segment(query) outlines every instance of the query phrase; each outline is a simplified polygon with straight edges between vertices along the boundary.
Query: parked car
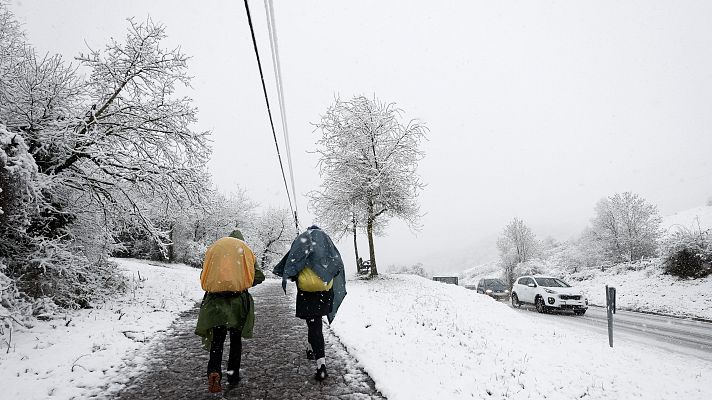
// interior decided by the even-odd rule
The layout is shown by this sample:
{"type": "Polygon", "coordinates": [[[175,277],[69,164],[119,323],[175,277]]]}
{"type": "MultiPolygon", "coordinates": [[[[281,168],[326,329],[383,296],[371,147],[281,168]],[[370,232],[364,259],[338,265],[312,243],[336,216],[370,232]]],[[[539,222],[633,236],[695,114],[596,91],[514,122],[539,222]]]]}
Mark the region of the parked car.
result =
{"type": "Polygon", "coordinates": [[[504,300],[506,301],[509,297],[510,292],[507,287],[507,286],[501,279],[491,278],[484,278],[479,280],[476,290],[478,294],[479,293],[487,295],[497,300],[504,300]]]}
{"type": "Polygon", "coordinates": [[[511,302],[514,307],[518,307],[524,303],[533,304],[540,313],[553,309],[571,310],[578,315],[584,315],[588,307],[588,300],[583,291],[572,287],[562,280],[554,277],[538,276],[524,276],[517,279],[512,289],[511,302]]]}

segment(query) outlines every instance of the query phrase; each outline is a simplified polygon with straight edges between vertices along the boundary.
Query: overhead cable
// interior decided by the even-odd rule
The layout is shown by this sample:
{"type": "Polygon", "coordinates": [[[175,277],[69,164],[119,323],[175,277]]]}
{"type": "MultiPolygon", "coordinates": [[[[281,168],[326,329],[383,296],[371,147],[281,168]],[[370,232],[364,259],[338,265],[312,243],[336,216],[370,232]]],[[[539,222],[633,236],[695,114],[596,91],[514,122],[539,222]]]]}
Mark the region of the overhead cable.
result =
{"type": "Polygon", "coordinates": [[[269,100],[265,83],[263,71],[260,58],[255,36],[254,29],[248,4],[248,0],[244,0],[245,7],[246,11],[252,39],[254,50],[256,57],[260,75],[263,91],[272,132],[282,175],[289,202],[290,208],[295,219],[295,225],[296,223],[296,214],[293,207],[291,198],[282,161],[278,143],[274,126],[269,100]]]}
{"type": "Polygon", "coordinates": [[[291,148],[290,145],[286,114],[286,109],[284,97],[284,87],[283,87],[277,35],[273,4],[273,0],[266,0],[264,1],[268,27],[270,44],[271,51],[279,105],[282,124],[285,147],[288,164],[292,190],[294,197],[294,213],[297,232],[299,232],[298,219],[298,204],[294,177],[291,148]]]}

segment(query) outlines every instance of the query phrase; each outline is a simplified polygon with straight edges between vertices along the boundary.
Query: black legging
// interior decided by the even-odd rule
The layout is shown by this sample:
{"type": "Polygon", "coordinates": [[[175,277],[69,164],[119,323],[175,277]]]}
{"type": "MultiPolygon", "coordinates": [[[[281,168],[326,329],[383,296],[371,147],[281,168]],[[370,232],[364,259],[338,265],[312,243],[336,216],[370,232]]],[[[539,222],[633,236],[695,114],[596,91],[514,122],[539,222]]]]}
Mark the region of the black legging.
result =
{"type": "Polygon", "coordinates": [[[322,317],[316,317],[314,318],[307,318],[306,321],[308,329],[308,341],[311,346],[314,353],[315,359],[317,359],[325,357],[325,347],[323,334],[322,329],[322,317]]]}
{"type": "MultiPolygon", "coordinates": [[[[211,344],[207,373],[217,372],[222,376],[221,367],[224,343],[226,336],[228,330],[226,326],[218,326],[213,328],[213,336],[211,344]]],[[[236,376],[239,372],[241,357],[241,331],[237,329],[229,329],[230,335],[230,352],[227,366],[227,370],[232,370],[236,376]]]]}

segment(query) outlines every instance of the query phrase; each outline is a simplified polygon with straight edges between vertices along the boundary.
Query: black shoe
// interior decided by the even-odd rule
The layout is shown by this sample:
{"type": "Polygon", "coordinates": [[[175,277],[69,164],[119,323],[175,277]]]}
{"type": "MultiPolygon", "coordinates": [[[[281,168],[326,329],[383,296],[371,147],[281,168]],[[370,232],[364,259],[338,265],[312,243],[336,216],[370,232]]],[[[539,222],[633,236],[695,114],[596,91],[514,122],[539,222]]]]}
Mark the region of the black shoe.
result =
{"type": "Polygon", "coordinates": [[[306,352],[306,356],[308,360],[315,360],[314,353],[311,349],[307,349],[306,352]]]}
{"type": "Polygon", "coordinates": [[[239,383],[240,379],[239,371],[234,371],[236,372],[226,374],[228,375],[227,380],[228,384],[232,386],[236,386],[239,383]]]}
{"type": "Polygon", "coordinates": [[[325,365],[321,365],[317,370],[314,376],[314,377],[317,381],[321,381],[325,380],[328,376],[325,365]]]}

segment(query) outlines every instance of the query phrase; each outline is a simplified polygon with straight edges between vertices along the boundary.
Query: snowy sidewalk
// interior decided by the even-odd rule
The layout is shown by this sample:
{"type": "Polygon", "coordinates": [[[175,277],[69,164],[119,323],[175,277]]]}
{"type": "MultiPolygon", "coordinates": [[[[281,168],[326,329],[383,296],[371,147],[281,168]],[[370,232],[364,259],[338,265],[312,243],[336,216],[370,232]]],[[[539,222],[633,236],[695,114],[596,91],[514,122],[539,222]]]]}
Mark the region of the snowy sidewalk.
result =
{"type": "MultiPolygon", "coordinates": [[[[286,296],[282,290],[279,281],[269,280],[251,290],[255,302],[256,320],[253,339],[243,339],[243,352],[241,370],[242,379],[238,387],[223,394],[225,398],[254,399],[380,399],[384,398],[375,390],[373,381],[362,369],[326,325],[324,330],[329,378],[321,384],[312,379],[315,368],[314,361],[307,360],[305,355],[307,331],[304,321],[294,316],[295,289],[290,285],[286,296]]],[[[198,311],[197,306],[179,317],[165,334],[146,353],[145,371],[129,381],[125,389],[112,397],[122,399],[214,399],[218,396],[207,393],[206,372],[208,353],[201,348],[200,338],[193,334],[198,311]]],[[[229,353],[229,338],[226,342],[224,357],[229,353]]],[[[223,384],[224,390],[229,385],[223,384]]]]}

